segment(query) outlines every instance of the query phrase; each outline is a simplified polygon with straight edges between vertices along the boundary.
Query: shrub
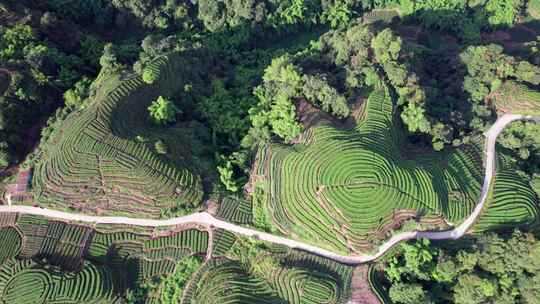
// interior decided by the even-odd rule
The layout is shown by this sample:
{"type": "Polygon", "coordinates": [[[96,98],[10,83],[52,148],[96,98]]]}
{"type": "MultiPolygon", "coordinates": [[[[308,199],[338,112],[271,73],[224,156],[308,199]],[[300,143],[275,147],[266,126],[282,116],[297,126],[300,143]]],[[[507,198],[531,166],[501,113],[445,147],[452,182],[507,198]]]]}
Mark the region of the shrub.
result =
{"type": "Polygon", "coordinates": [[[148,84],[152,84],[157,80],[158,76],[156,72],[154,70],[150,69],[145,69],[142,76],[143,81],[148,84]]]}
{"type": "Polygon", "coordinates": [[[167,154],[168,150],[168,148],[166,144],[161,140],[158,140],[155,144],[155,149],[158,154],[167,154]]]}

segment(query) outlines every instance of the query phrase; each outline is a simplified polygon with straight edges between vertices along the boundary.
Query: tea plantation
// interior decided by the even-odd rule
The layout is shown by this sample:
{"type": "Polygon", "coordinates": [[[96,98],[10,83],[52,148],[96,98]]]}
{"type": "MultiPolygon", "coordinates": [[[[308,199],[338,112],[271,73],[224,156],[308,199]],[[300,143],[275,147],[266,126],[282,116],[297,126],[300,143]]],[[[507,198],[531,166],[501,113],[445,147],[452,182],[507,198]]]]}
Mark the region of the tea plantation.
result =
{"type": "Polygon", "coordinates": [[[276,259],[277,264],[261,266],[264,272],[257,272],[251,271],[236,261],[228,259],[214,259],[204,264],[195,275],[192,283],[186,290],[182,303],[302,303],[344,303],[348,298],[352,267],[345,266],[316,257],[296,252],[283,254],[276,259]]]}
{"type": "MultiPolygon", "coordinates": [[[[383,91],[375,91],[368,96],[363,117],[354,129],[342,129],[327,123],[306,131],[298,142],[292,146],[272,144],[264,148],[264,155],[258,158],[265,178],[267,205],[274,225],[287,235],[302,240],[308,240],[319,246],[343,252],[355,252],[368,250],[381,239],[387,238],[388,230],[413,218],[425,228],[434,223],[427,218],[438,217],[446,225],[456,225],[471,212],[477,201],[484,176],[481,141],[435,154],[423,151],[411,151],[404,148],[403,135],[395,121],[394,107],[390,96],[383,91]]],[[[479,230],[507,225],[536,223],[538,219],[538,199],[526,182],[521,182],[518,176],[499,172],[493,196],[485,216],[481,218],[479,230]]]]}
{"type": "MultiPolygon", "coordinates": [[[[280,247],[262,245],[255,255],[246,260],[231,251],[238,239],[230,232],[191,225],[162,230],[113,225],[99,225],[94,227],[44,219],[34,216],[1,214],[0,219],[0,230],[4,246],[0,247],[0,303],[40,304],[45,303],[122,303],[134,293],[146,303],[167,303],[160,293],[165,287],[177,286],[174,280],[179,265],[196,256],[202,263],[189,278],[185,287],[175,294],[175,303],[344,303],[349,294],[347,289],[350,283],[352,268],[329,260],[280,247]],[[250,263],[257,263],[256,269],[246,265],[250,263]]],[[[240,254],[244,255],[252,249],[241,248],[240,254]]]]}
{"type": "Polygon", "coordinates": [[[149,65],[148,69],[152,69],[158,78],[153,85],[145,84],[140,75],[100,75],[103,79],[96,81],[95,94],[90,98],[88,107],[71,114],[53,133],[46,142],[42,144],[32,182],[35,198],[45,206],[61,209],[70,209],[85,212],[105,214],[125,214],[142,213],[157,218],[163,208],[196,206],[201,202],[202,192],[200,177],[188,167],[189,154],[186,150],[191,143],[184,141],[180,130],[173,128],[166,133],[150,121],[147,107],[160,95],[169,96],[180,87],[183,80],[177,74],[189,76],[185,58],[176,55],[158,58],[149,65]],[[164,142],[167,146],[167,155],[158,154],[153,145],[158,141],[164,142]]]}
{"type": "Polygon", "coordinates": [[[102,303],[120,303],[126,291],[152,278],[172,273],[178,262],[189,256],[206,256],[209,241],[208,232],[202,227],[178,227],[173,230],[157,232],[151,230],[125,226],[99,226],[95,227],[48,220],[38,217],[21,215],[17,216],[2,214],[0,218],[0,234],[3,245],[0,249],[0,303],[102,303]]]}

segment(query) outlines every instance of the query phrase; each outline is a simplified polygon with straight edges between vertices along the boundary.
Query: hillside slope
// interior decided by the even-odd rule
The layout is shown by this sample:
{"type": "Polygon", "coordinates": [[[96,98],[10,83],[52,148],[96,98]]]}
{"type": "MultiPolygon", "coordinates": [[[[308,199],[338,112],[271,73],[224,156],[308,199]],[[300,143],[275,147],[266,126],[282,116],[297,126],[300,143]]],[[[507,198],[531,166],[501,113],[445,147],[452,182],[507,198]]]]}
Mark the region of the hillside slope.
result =
{"type": "Polygon", "coordinates": [[[152,124],[148,116],[148,106],[159,96],[172,96],[182,85],[190,75],[185,58],[179,55],[158,58],[150,66],[160,77],[151,85],[145,84],[140,75],[114,75],[100,81],[101,85],[90,101],[88,107],[73,113],[66,119],[61,128],[56,130],[44,145],[35,169],[33,185],[37,200],[41,203],[58,209],[69,208],[85,212],[127,214],[134,212],[144,212],[147,216],[159,217],[161,208],[171,208],[179,206],[197,206],[202,200],[202,189],[200,177],[192,171],[193,167],[188,167],[190,160],[189,150],[190,142],[183,140],[181,127],[175,126],[168,128],[166,133],[161,128],[152,124]],[[157,153],[154,144],[158,141],[164,142],[168,151],[166,155],[157,153]]]}
{"type": "MultiPolygon", "coordinates": [[[[363,118],[353,130],[340,129],[331,124],[325,123],[308,130],[294,146],[275,144],[267,146],[261,159],[266,188],[267,208],[275,225],[284,233],[295,238],[309,241],[323,247],[344,252],[360,252],[369,250],[393,230],[409,222],[415,225],[409,228],[429,229],[444,228],[457,224],[471,213],[479,196],[483,174],[483,164],[480,145],[471,144],[437,153],[407,151],[404,146],[400,129],[394,122],[394,108],[391,98],[383,91],[373,91],[365,104],[363,118]]],[[[521,214],[523,222],[535,222],[537,217],[537,201],[531,200],[524,203],[530,205],[526,214],[521,214]]],[[[497,215],[499,222],[513,222],[511,213],[497,215]]],[[[496,196],[494,205],[508,204],[510,197],[506,199],[496,196]]],[[[530,189],[523,187],[515,190],[529,193],[530,189]]]]}

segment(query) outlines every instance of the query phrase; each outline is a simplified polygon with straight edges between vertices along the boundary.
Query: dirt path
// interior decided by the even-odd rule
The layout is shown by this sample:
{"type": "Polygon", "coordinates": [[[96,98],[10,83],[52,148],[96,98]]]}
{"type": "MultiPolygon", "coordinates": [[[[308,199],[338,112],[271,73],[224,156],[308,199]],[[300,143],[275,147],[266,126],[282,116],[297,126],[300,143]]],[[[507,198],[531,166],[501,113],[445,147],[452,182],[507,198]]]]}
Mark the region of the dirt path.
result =
{"type": "Polygon", "coordinates": [[[485,155],[485,176],[481,194],[474,210],[459,226],[451,230],[438,232],[420,232],[416,231],[404,232],[396,235],[379,247],[377,252],[372,255],[341,255],[334,252],[305,243],[233,224],[217,219],[208,213],[204,212],[197,213],[186,216],[164,220],[157,220],[137,218],[98,216],[93,216],[70,213],[53,210],[27,206],[11,205],[10,197],[6,196],[9,206],[0,206],[0,213],[20,213],[38,215],[46,217],[66,220],[99,224],[116,224],[155,227],[160,226],[172,226],[193,223],[205,226],[209,228],[219,228],[243,235],[301,250],[347,264],[359,264],[374,261],[383,255],[392,247],[400,242],[416,238],[425,238],[438,240],[447,239],[457,239],[464,235],[472,226],[482,211],[488,196],[495,170],[495,148],[496,138],[509,123],[518,120],[532,120],[540,123],[540,117],[535,117],[519,115],[505,114],[497,120],[493,126],[484,134],[486,138],[485,155]]]}
{"type": "Polygon", "coordinates": [[[346,304],[381,304],[377,296],[373,291],[369,283],[369,265],[362,265],[355,268],[353,272],[352,278],[351,287],[352,292],[350,301],[346,304]]]}

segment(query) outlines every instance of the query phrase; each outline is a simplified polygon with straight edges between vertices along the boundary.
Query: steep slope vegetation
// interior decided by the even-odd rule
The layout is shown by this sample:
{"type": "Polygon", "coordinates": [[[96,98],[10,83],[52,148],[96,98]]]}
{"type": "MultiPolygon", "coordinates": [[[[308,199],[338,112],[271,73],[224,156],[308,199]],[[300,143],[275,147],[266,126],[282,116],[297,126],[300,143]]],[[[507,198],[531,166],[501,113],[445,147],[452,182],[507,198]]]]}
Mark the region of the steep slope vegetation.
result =
{"type": "Polygon", "coordinates": [[[183,142],[178,127],[173,127],[166,132],[151,123],[148,114],[148,106],[159,96],[171,96],[186,83],[191,73],[187,67],[192,65],[180,54],[157,58],[148,68],[159,76],[153,85],[146,84],[139,75],[115,75],[99,81],[100,85],[87,108],[71,114],[60,128],[56,129],[42,149],[35,171],[33,182],[34,191],[38,200],[53,208],[71,208],[86,212],[132,214],[134,212],[144,212],[147,216],[158,217],[161,209],[179,206],[197,206],[203,197],[200,177],[192,171],[193,167],[188,167],[190,156],[185,150],[190,146],[190,142],[183,142]],[[166,155],[157,153],[154,144],[158,141],[165,143],[168,151],[166,155]]]}
{"type": "MultiPolygon", "coordinates": [[[[403,150],[404,143],[398,126],[394,123],[394,108],[391,98],[383,91],[373,91],[365,104],[364,117],[353,130],[345,130],[328,123],[317,126],[305,133],[296,145],[290,146],[274,144],[267,147],[263,155],[267,190],[267,208],[275,225],[285,234],[334,250],[356,252],[369,249],[387,236],[388,232],[411,220],[417,222],[413,228],[424,229],[456,225],[471,212],[478,198],[483,177],[482,151],[480,145],[473,144],[435,154],[424,152],[420,153],[403,150]]],[[[493,208],[515,202],[510,197],[500,194],[505,182],[503,173],[496,189],[493,208]]],[[[520,221],[535,221],[537,213],[519,210],[520,221]]],[[[498,221],[513,223],[514,214],[489,211],[498,214],[498,221]]],[[[518,187],[515,191],[525,193],[516,195],[530,197],[528,187],[518,187]]],[[[528,204],[537,204],[535,196],[528,204]]]]}

